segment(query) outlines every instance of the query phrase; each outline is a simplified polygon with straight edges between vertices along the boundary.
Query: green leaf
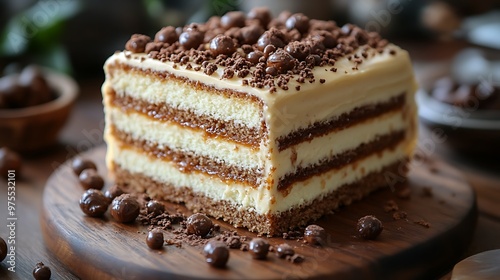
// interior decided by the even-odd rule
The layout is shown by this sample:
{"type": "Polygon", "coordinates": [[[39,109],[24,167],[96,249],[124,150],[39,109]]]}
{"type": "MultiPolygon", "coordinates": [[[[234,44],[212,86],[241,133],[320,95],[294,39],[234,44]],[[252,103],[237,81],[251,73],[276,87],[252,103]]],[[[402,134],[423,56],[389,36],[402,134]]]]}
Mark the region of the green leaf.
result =
{"type": "Polygon", "coordinates": [[[9,56],[20,55],[28,50],[31,42],[35,40],[39,42],[50,43],[58,40],[62,30],[61,23],[73,16],[81,9],[81,0],[46,0],[44,1],[39,1],[34,5],[28,9],[10,19],[0,37],[0,55],[9,56]]]}

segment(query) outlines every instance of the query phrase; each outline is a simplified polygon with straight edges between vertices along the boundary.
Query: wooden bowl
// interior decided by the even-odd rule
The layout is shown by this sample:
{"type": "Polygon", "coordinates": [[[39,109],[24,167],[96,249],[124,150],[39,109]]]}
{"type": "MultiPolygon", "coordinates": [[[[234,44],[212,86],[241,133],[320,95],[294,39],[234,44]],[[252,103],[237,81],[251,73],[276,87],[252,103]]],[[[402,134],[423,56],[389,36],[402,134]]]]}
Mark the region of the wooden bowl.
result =
{"type": "Polygon", "coordinates": [[[5,146],[22,153],[35,152],[40,151],[54,144],[57,140],[59,132],[66,122],[71,111],[78,93],[78,87],[75,81],[69,76],[46,69],[44,69],[43,74],[49,85],[54,91],[57,97],[52,101],[42,104],[23,108],[11,109],[0,109],[0,146],[5,146]]]}

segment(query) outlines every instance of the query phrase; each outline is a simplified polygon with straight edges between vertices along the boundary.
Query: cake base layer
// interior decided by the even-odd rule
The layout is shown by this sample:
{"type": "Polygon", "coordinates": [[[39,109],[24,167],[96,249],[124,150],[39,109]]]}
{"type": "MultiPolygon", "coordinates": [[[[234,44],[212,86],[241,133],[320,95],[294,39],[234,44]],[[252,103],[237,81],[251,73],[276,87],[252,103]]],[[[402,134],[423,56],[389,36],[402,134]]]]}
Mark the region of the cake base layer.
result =
{"type": "Polygon", "coordinates": [[[342,206],[350,205],[355,201],[360,200],[377,189],[388,186],[387,174],[399,174],[404,163],[408,159],[403,159],[383,168],[378,172],[370,173],[354,183],[341,186],[336,190],[312,201],[311,203],[298,206],[283,212],[263,215],[256,212],[225,201],[216,201],[202,194],[193,192],[190,188],[170,185],[156,181],[142,174],[132,173],[114,163],[113,170],[116,183],[131,193],[147,193],[151,198],[185,204],[188,209],[194,212],[201,212],[230,223],[236,227],[244,227],[251,231],[262,233],[272,236],[279,235],[297,226],[304,226],[326,214],[330,213],[342,206]]]}

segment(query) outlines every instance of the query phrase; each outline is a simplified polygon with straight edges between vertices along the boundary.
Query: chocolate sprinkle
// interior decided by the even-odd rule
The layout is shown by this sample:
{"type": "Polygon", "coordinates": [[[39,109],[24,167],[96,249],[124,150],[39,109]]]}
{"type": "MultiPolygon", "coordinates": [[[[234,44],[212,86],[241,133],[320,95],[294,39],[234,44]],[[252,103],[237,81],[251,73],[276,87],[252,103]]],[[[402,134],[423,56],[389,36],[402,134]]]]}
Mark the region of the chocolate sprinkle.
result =
{"type": "MultiPolygon", "coordinates": [[[[268,89],[271,94],[279,89],[288,90],[290,81],[314,83],[316,80],[312,71],[314,67],[325,67],[338,76],[337,70],[334,66],[337,60],[346,57],[351,57],[352,71],[356,71],[364,60],[385,52],[393,54],[395,49],[387,49],[388,41],[381,38],[378,33],[369,32],[349,23],[339,28],[334,21],[311,20],[301,13],[293,14],[285,11],[273,20],[268,8],[254,8],[247,15],[238,11],[228,13],[220,18],[216,16],[212,17],[205,23],[195,23],[176,28],[169,26],[163,28],[156,33],[154,43],[148,36],[136,34],[127,42],[126,49],[134,53],[144,52],[151,58],[164,62],[185,65],[187,70],[202,71],[207,75],[213,75],[219,67],[224,67],[220,79],[232,79],[235,75],[243,80],[242,85],[263,89],[268,89]],[[269,67],[275,67],[278,73],[271,70],[265,71],[269,67]],[[283,55],[283,53],[289,54],[291,58],[283,55]]],[[[326,79],[316,79],[321,83],[326,79]]],[[[291,88],[298,90],[297,84],[291,88]]]]}

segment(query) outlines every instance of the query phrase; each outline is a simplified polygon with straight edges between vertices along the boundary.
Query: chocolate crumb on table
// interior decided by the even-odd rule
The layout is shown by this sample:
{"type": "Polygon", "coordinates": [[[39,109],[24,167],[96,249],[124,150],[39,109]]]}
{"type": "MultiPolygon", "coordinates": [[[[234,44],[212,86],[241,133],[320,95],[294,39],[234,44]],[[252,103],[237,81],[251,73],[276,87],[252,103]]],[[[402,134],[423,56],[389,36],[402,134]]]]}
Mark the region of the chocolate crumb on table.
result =
{"type": "Polygon", "coordinates": [[[422,226],[426,228],[430,228],[431,226],[431,224],[423,219],[419,219],[421,220],[414,221],[414,223],[422,226]]]}
{"type": "Polygon", "coordinates": [[[399,220],[408,218],[407,217],[407,213],[404,211],[398,211],[394,212],[392,217],[393,217],[394,220],[399,220]]]}
{"type": "Polygon", "coordinates": [[[384,205],[384,211],[387,212],[391,212],[398,211],[399,209],[399,207],[397,203],[393,200],[388,200],[384,205]]]}

